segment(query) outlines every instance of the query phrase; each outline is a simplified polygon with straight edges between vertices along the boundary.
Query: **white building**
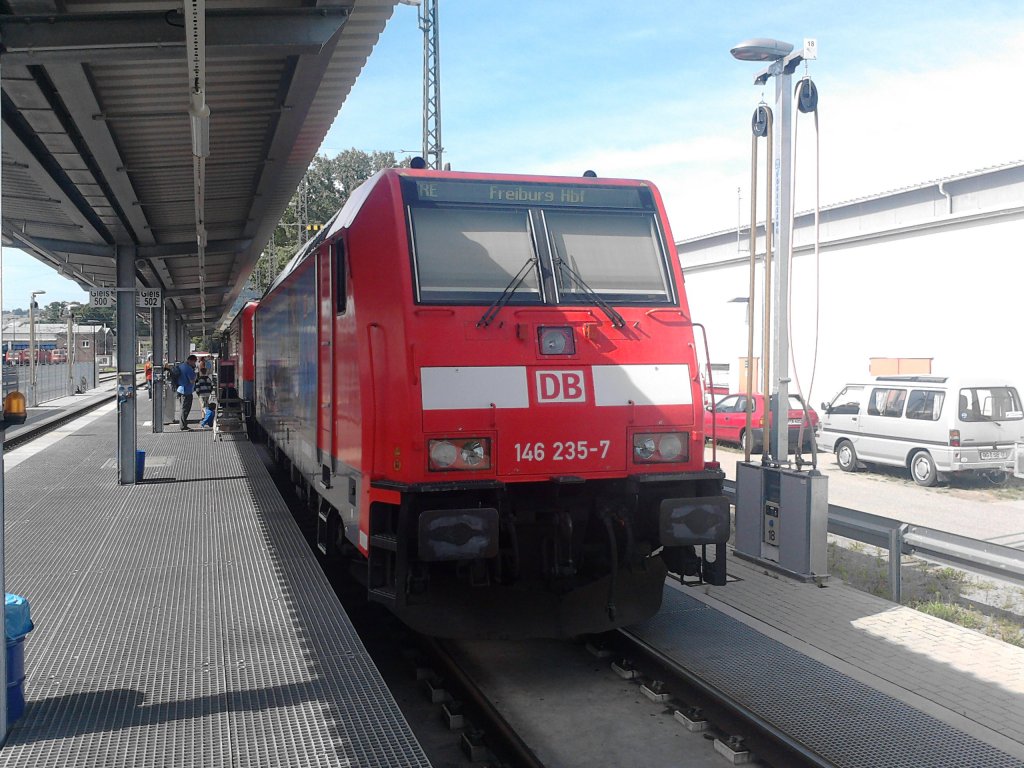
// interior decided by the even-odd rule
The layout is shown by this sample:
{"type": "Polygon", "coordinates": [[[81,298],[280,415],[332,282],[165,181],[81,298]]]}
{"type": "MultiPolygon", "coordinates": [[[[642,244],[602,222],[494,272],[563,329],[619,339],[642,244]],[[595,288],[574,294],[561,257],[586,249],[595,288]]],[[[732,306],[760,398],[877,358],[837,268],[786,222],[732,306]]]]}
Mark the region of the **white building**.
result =
{"type": "MultiPolygon", "coordinates": [[[[796,217],[793,233],[794,252],[792,264],[790,391],[809,391],[817,348],[816,372],[808,400],[813,406],[832,397],[845,382],[869,377],[875,360],[875,369],[925,365],[933,374],[985,374],[1024,388],[1024,163],[1014,163],[831,206],[820,211],[820,258],[814,258],[814,215],[805,211],[796,217]]],[[[749,226],[677,242],[693,321],[707,327],[716,387],[723,378],[732,392],[742,388],[740,373],[747,350],[747,295],[749,291],[749,226]]],[[[757,248],[754,359],[761,359],[764,239],[761,221],[757,248]]]]}

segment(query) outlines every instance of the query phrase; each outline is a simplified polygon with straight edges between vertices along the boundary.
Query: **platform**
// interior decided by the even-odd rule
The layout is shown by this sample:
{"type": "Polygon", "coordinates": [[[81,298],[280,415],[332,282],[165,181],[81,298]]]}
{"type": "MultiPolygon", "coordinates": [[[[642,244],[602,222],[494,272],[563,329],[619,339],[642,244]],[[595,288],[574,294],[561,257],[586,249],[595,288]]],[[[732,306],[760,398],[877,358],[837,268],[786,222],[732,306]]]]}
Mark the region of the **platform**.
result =
{"type": "Polygon", "coordinates": [[[722,587],[666,585],[663,607],[657,616],[629,631],[671,657],[707,683],[750,708],[769,724],[798,738],[811,751],[841,767],[906,766],[916,768],[1024,768],[1024,649],[856,590],[833,578],[826,587],[789,580],[729,554],[728,569],[734,580],[722,587]]]}
{"type": "Polygon", "coordinates": [[[35,442],[5,454],[7,588],[30,599],[36,628],[25,641],[27,710],[0,751],[0,766],[317,766],[425,766],[429,764],[268,476],[255,447],[246,442],[215,442],[210,431],[152,433],[143,423],[149,418],[147,400],[141,400],[137,443],[146,453],[146,480],[139,485],[117,485],[116,417],[113,404],[103,405],[80,421],[47,434],[48,447],[23,459],[35,442]]]}

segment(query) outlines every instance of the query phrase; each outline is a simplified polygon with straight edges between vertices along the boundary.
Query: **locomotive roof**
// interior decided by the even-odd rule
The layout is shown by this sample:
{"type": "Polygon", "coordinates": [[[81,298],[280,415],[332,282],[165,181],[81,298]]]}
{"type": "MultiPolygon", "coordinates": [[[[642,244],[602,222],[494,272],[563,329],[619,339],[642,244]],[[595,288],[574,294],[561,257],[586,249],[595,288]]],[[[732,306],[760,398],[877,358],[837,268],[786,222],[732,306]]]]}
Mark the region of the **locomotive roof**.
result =
{"type": "Polygon", "coordinates": [[[563,177],[559,176],[541,177],[523,174],[485,174],[470,172],[462,172],[422,170],[405,168],[389,168],[377,172],[356,189],[333,220],[325,229],[328,237],[332,237],[351,224],[372,192],[382,180],[389,177],[414,176],[449,178],[459,178],[467,180],[522,181],[529,179],[535,182],[568,183],[599,183],[619,185],[630,185],[653,186],[650,182],[642,180],[592,177],[563,177]]]}

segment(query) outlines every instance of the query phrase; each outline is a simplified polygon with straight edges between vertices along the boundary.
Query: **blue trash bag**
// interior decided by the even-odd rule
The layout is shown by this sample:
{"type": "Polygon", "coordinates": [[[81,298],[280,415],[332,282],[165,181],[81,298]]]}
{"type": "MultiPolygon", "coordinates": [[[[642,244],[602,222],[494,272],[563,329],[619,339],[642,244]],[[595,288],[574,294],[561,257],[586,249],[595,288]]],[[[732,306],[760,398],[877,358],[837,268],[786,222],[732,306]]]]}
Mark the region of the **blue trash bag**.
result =
{"type": "Polygon", "coordinates": [[[24,691],[25,672],[24,665],[24,638],[33,628],[28,600],[23,597],[7,593],[5,603],[5,621],[7,665],[6,693],[7,711],[7,726],[9,727],[24,714],[26,707],[24,691]]]}
{"type": "Polygon", "coordinates": [[[5,604],[5,628],[7,640],[16,640],[24,636],[33,629],[28,599],[18,595],[7,593],[5,604]]]}

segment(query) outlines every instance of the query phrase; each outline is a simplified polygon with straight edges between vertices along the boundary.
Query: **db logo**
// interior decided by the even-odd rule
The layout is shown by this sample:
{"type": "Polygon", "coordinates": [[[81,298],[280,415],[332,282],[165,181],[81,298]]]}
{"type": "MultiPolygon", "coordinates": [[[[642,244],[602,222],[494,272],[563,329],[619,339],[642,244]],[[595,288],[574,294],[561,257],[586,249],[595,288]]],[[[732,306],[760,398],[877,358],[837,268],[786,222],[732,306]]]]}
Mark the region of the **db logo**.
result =
{"type": "Polygon", "coordinates": [[[582,402],[586,400],[583,372],[578,370],[565,370],[561,371],[536,371],[536,390],[538,403],[563,402],[582,402]]]}

